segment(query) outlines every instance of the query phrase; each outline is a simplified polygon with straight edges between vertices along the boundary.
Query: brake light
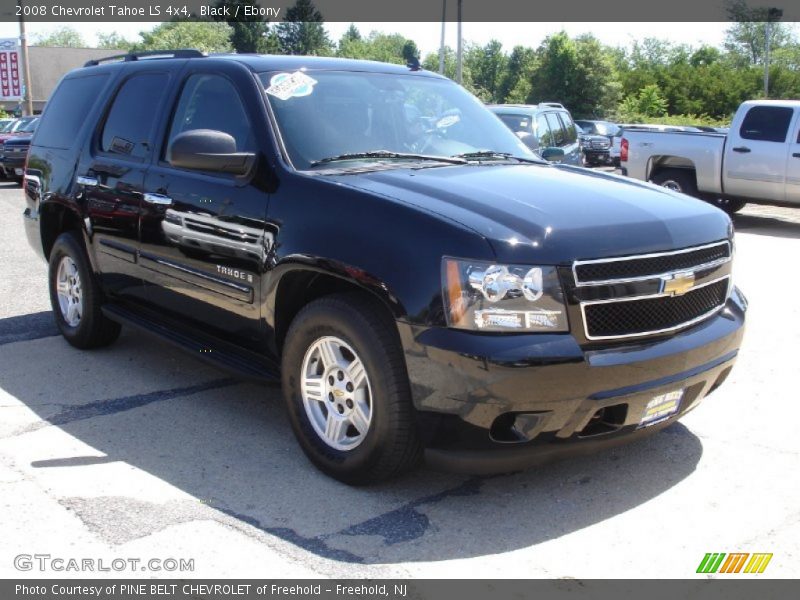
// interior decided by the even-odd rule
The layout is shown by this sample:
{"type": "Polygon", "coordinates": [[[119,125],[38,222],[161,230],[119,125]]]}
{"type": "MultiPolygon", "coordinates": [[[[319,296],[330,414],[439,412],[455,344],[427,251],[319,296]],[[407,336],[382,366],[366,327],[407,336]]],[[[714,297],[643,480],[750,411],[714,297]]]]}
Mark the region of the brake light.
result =
{"type": "Polygon", "coordinates": [[[629,143],[627,139],[623,137],[620,143],[620,161],[627,162],[628,158],[629,143]]]}

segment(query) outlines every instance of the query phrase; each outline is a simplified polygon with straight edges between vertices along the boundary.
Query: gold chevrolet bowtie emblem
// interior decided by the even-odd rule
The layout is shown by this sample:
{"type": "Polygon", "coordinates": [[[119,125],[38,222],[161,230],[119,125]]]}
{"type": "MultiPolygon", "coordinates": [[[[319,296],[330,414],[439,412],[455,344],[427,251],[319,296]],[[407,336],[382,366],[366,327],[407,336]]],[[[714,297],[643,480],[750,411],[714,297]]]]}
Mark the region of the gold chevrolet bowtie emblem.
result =
{"type": "Polygon", "coordinates": [[[668,278],[664,278],[662,288],[663,293],[673,296],[681,296],[685,294],[694,287],[695,280],[695,276],[693,272],[687,272],[683,273],[677,273],[668,278]]]}
{"type": "Polygon", "coordinates": [[[344,393],[342,390],[338,389],[334,389],[333,392],[334,395],[338,397],[340,397],[344,395],[344,393]]]}

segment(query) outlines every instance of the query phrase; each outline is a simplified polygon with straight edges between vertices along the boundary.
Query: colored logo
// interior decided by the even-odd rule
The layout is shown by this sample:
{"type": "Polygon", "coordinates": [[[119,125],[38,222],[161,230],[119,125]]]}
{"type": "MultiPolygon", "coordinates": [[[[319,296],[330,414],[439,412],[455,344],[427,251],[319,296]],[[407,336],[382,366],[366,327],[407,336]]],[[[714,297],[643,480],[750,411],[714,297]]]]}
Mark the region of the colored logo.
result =
{"type": "Polygon", "coordinates": [[[695,276],[693,272],[676,273],[670,278],[663,280],[662,288],[662,292],[674,296],[682,296],[693,288],[695,281],[695,276]]]}
{"type": "Polygon", "coordinates": [[[726,574],[745,573],[758,574],[763,573],[774,555],[771,553],[706,553],[703,559],[697,568],[696,573],[711,574],[719,573],[726,574]]]}

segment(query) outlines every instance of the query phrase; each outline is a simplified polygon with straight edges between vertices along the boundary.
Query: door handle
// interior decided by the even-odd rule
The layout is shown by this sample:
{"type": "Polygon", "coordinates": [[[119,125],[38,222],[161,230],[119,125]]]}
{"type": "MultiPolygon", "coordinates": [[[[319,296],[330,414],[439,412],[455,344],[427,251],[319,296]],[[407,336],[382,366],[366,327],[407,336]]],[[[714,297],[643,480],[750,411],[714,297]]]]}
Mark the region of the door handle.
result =
{"type": "Polygon", "coordinates": [[[800,158],[800,153],[793,153],[792,156],[796,158],[800,158]]]}
{"type": "Polygon", "coordinates": [[[171,197],[161,194],[155,193],[144,193],[144,201],[151,204],[158,205],[167,206],[172,205],[173,201],[171,197]]]}
{"type": "Polygon", "coordinates": [[[733,151],[739,153],[747,153],[751,152],[750,148],[746,147],[736,147],[732,148],[733,151]]]}
{"type": "Polygon", "coordinates": [[[82,176],[77,176],[76,180],[76,184],[88,187],[94,187],[98,185],[98,179],[95,177],[80,175],[82,176]]]}

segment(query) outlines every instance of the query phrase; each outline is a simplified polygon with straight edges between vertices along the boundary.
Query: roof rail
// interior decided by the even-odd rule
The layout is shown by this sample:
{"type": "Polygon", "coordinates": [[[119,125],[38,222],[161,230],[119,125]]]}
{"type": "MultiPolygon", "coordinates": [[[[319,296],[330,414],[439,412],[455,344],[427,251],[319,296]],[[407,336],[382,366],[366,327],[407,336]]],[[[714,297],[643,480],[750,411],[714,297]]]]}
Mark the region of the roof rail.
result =
{"type": "Polygon", "coordinates": [[[173,50],[159,50],[132,52],[87,61],[83,67],[98,66],[100,63],[113,61],[128,62],[136,61],[142,58],[183,58],[183,59],[204,57],[207,55],[196,49],[177,49],[173,50]]]}
{"type": "Polygon", "coordinates": [[[562,103],[552,102],[541,102],[540,101],[539,106],[543,106],[564,109],[565,108],[562,103]]]}

